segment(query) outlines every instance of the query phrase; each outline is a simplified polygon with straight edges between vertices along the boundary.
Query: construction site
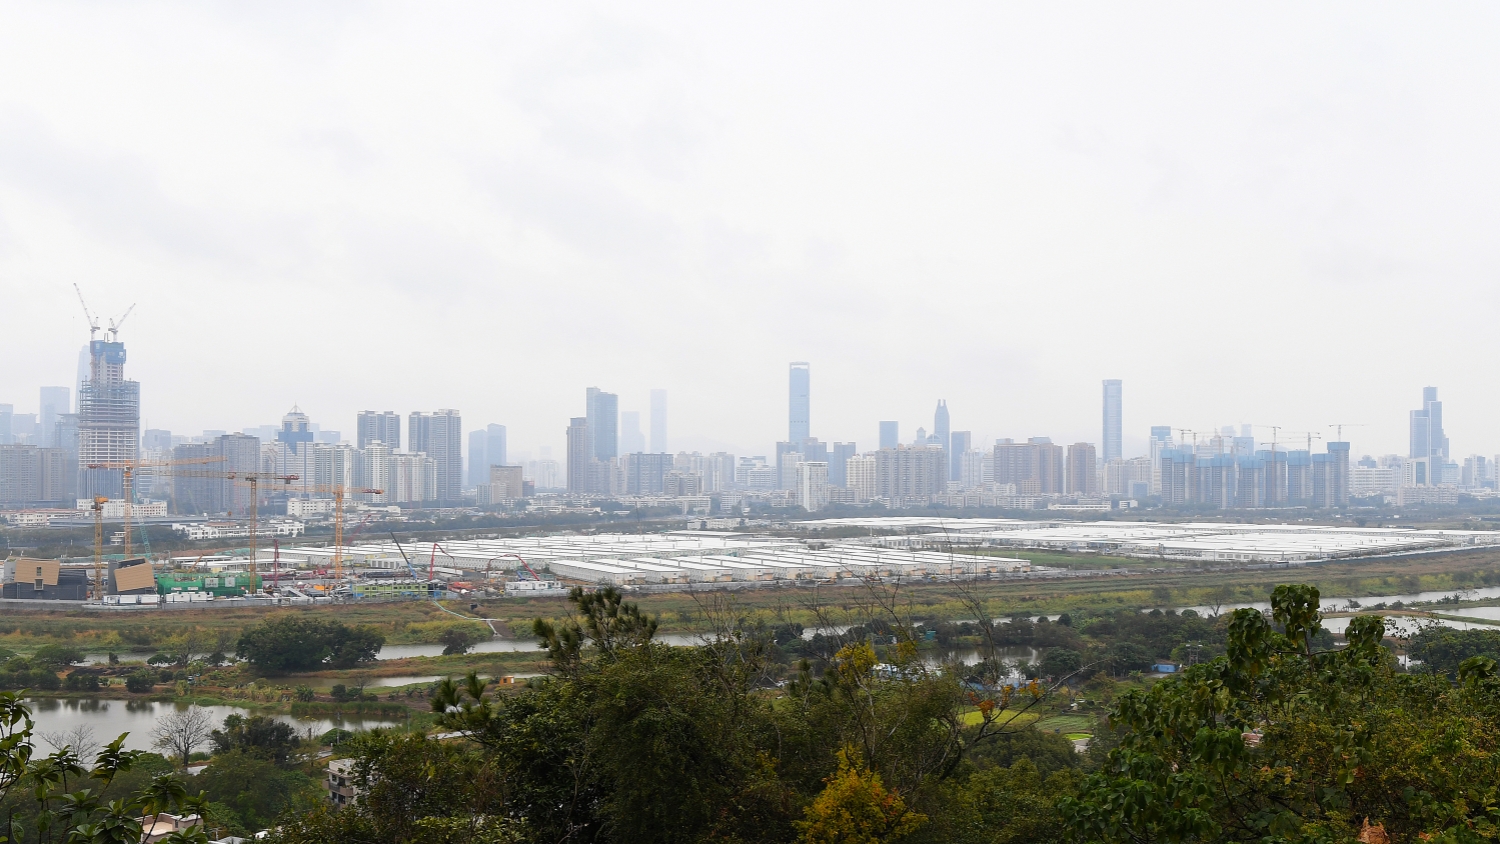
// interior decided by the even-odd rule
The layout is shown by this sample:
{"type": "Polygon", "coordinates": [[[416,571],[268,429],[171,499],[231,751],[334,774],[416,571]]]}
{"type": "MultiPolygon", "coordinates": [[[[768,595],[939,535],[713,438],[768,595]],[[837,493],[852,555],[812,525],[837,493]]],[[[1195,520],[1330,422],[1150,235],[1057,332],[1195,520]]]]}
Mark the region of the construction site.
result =
{"type": "MultiPolygon", "coordinates": [[[[1088,566],[1091,557],[1219,568],[1297,565],[1500,546],[1500,532],[1343,526],[891,517],[792,522],[776,530],[670,530],[653,533],[576,533],[403,542],[396,539],[344,543],[342,495],[335,494],[335,542],[284,546],[274,538],[266,548],[252,526],[249,547],[236,552],[159,558],[132,555],[128,518],[122,558],[104,558],[102,520],[96,509],[95,554],[93,560],[7,560],[0,602],[74,603],[102,609],[133,609],[538,595],[578,586],[606,585],[645,591],[795,587],[862,581],[925,581],[1080,577],[1124,574],[1117,563],[1088,566]],[[1068,554],[1077,565],[1042,566],[1015,554],[1025,550],[1068,554]]],[[[256,484],[285,480],[251,475],[238,480],[256,484]]]]}

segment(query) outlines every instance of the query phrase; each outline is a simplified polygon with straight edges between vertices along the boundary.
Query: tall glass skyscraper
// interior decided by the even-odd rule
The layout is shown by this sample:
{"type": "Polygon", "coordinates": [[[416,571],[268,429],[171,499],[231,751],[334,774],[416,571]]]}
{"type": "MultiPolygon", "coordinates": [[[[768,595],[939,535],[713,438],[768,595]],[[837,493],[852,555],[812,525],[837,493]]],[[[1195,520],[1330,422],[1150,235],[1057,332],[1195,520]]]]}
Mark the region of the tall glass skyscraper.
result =
{"type": "Polygon", "coordinates": [[[1103,416],[1102,459],[1106,462],[1123,457],[1122,440],[1122,381],[1118,379],[1103,380],[1103,416]]]}
{"type": "Polygon", "coordinates": [[[1436,485],[1442,482],[1442,472],[1449,456],[1449,441],[1443,429],[1442,404],[1438,399],[1436,387],[1426,387],[1423,391],[1423,403],[1421,408],[1410,412],[1410,440],[1409,457],[1415,461],[1413,483],[1420,486],[1436,485]]]}
{"type": "Polygon", "coordinates": [[[799,445],[810,436],[810,368],[808,362],[791,362],[789,373],[789,429],[788,442],[799,445]]]}
{"type": "Polygon", "coordinates": [[[617,394],[605,392],[595,387],[589,387],[586,392],[586,415],[591,437],[591,458],[597,460],[611,460],[619,455],[619,415],[617,394]]]}

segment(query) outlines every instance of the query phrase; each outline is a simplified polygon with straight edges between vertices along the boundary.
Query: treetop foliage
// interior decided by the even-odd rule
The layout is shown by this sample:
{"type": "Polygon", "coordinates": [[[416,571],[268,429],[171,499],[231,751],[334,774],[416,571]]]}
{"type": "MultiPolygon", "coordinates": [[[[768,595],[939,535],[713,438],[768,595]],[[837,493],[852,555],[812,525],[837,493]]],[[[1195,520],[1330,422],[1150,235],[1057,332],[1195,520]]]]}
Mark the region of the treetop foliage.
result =
{"type": "Polygon", "coordinates": [[[243,632],[236,646],[236,654],[260,670],[270,673],[287,673],[315,670],[326,667],[347,669],[374,660],[385,642],[383,635],[373,628],[347,625],[335,620],[326,620],[298,614],[284,614],[271,617],[243,632]]]}

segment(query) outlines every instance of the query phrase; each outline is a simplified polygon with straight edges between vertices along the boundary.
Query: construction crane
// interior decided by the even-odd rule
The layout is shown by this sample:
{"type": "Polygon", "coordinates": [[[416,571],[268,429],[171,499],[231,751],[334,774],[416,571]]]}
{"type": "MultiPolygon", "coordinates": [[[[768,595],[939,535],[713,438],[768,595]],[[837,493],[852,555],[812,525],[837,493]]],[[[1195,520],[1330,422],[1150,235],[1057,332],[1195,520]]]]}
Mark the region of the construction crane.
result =
{"type": "MultiPolygon", "coordinates": [[[[247,484],[250,488],[249,525],[249,566],[253,584],[258,581],[258,511],[259,491],[263,483],[289,485],[301,477],[296,475],[278,475],[270,473],[227,470],[229,471],[189,470],[185,472],[173,472],[174,477],[190,477],[215,479],[247,484]]],[[[211,460],[221,460],[224,458],[214,458],[211,460]]]]}
{"type": "Polygon", "coordinates": [[[92,469],[117,469],[122,471],[123,489],[123,514],[124,528],[123,535],[124,557],[129,558],[131,554],[131,535],[133,492],[132,487],[134,471],[144,468],[167,468],[184,465],[222,462],[224,457],[206,457],[177,460],[148,462],[134,461],[95,463],[87,464],[85,468],[92,469]]]}
{"type": "Polygon", "coordinates": [[[1255,427],[1270,428],[1273,433],[1271,444],[1271,459],[1270,470],[1267,474],[1266,485],[1267,492],[1266,499],[1266,504],[1273,505],[1278,501],[1280,490],[1279,473],[1276,467],[1277,438],[1283,426],[1271,425],[1263,425],[1255,427]]]}
{"type": "Polygon", "coordinates": [[[1290,432],[1291,436],[1296,437],[1302,437],[1306,439],[1306,447],[1308,452],[1311,453],[1311,444],[1314,439],[1322,440],[1321,432],[1303,431],[1305,432],[1290,432]]]}
{"type": "Polygon", "coordinates": [[[99,321],[91,313],[77,284],[73,283],[74,288],[85,314],[87,323],[90,329],[91,342],[99,330],[99,321]]]}
{"type": "Polygon", "coordinates": [[[1343,427],[1365,427],[1367,423],[1327,423],[1329,427],[1334,427],[1336,430],[1336,442],[1343,442],[1342,431],[1343,427]]]}
{"type": "Polygon", "coordinates": [[[93,596],[94,600],[102,602],[104,592],[103,581],[103,517],[104,505],[108,502],[108,498],[101,496],[94,496],[91,508],[95,517],[94,546],[94,585],[93,596]]]}
{"type": "Polygon", "coordinates": [[[343,581],[343,544],[344,501],[347,496],[360,494],[379,495],[385,494],[383,489],[353,487],[342,485],[310,485],[303,487],[299,487],[299,491],[332,494],[335,502],[334,527],[334,574],[337,581],[343,581]]]}
{"type": "MultiPolygon", "coordinates": [[[[118,330],[122,327],[124,322],[133,311],[136,304],[132,303],[120,317],[108,320],[108,327],[105,331],[107,342],[116,342],[118,338],[118,330]]],[[[85,314],[87,322],[90,328],[90,340],[94,340],[97,334],[101,330],[99,321],[89,309],[78,285],[74,283],[74,288],[85,314]]]]}

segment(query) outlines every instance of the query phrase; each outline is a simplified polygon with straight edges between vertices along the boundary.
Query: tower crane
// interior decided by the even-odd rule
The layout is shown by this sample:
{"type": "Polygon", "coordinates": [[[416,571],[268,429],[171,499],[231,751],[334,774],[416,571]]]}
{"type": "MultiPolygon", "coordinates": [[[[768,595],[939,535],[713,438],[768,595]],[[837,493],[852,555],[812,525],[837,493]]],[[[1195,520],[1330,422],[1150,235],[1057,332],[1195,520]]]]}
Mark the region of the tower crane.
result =
{"type": "Polygon", "coordinates": [[[1271,465],[1267,477],[1267,504],[1272,505],[1276,504],[1280,494],[1280,474],[1276,463],[1277,439],[1279,432],[1283,426],[1271,425],[1256,426],[1273,430],[1271,445],[1271,465]]]}
{"type": "Polygon", "coordinates": [[[103,567],[103,511],[108,499],[102,496],[95,496],[90,509],[94,512],[95,526],[94,537],[95,541],[94,566],[94,600],[102,602],[104,592],[102,571],[103,567]]]}
{"type": "Polygon", "coordinates": [[[174,477],[193,477],[226,480],[231,482],[248,484],[250,488],[249,529],[249,566],[252,577],[252,583],[258,584],[258,508],[259,490],[262,483],[281,483],[286,486],[300,478],[296,475],[278,475],[270,473],[238,471],[189,470],[185,472],[174,472],[174,477]]]}
{"type": "Polygon", "coordinates": [[[1314,439],[1320,440],[1323,439],[1320,432],[1305,431],[1303,432],[1291,432],[1291,436],[1301,437],[1305,437],[1307,444],[1307,451],[1311,454],[1311,444],[1314,439]]]}
{"type": "Polygon", "coordinates": [[[124,555],[127,559],[131,553],[131,536],[133,493],[132,486],[134,472],[139,469],[169,468],[184,465],[222,462],[224,457],[207,457],[176,460],[146,462],[142,461],[124,461],[86,464],[85,469],[117,469],[122,471],[123,487],[123,510],[124,532],[123,539],[124,555]]]}
{"type": "Polygon", "coordinates": [[[73,286],[84,311],[87,323],[90,329],[90,337],[92,341],[99,330],[99,322],[97,318],[92,315],[77,284],[75,282],[73,286]]]}
{"type": "Polygon", "coordinates": [[[1346,427],[1365,427],[1367,423],[1328,423],[1328,426],[1336,429],[1336,441],[1341,442],[1343,441],[1342,434],[1342,429],[1346,427]]]}
{"type": "Polygon", "coordinates": [[[364,488],[342,485],[310,485],[303,487],[299,487],[299,491],[322,493],[332,493],[335,504],[334,533],[334,566],[335,580],[343,581],[343,545],[344,501],[347,496],[361,494],[379,495],[384,494],[384,489],[364,488]]]}

